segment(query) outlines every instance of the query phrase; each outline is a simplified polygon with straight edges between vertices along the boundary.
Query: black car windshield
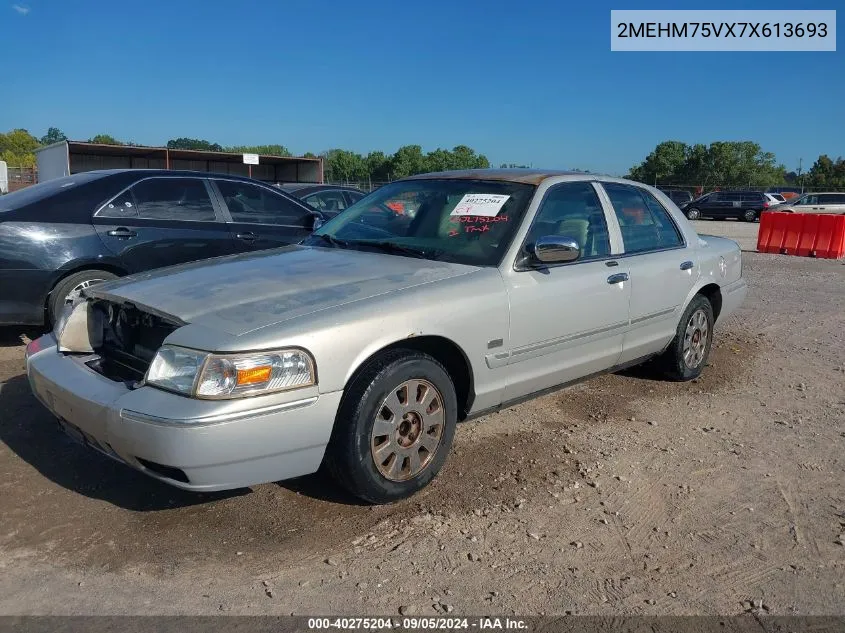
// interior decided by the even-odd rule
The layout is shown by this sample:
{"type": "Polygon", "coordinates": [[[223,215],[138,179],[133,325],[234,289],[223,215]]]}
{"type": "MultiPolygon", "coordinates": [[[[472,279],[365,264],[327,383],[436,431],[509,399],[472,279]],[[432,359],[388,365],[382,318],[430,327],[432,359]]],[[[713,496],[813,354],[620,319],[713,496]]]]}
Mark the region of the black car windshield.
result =
{"type": "Polygon", "coordinates": [[[414,179],[391,183],[376,190],[351,206],[313,233],[303,244],[333,248],[349,248],[380,251],[393,254],[481,266],[495,266],[499,264],[521,221],[535,189],[533,185],[508,182],[456,179],[414,179]]]}

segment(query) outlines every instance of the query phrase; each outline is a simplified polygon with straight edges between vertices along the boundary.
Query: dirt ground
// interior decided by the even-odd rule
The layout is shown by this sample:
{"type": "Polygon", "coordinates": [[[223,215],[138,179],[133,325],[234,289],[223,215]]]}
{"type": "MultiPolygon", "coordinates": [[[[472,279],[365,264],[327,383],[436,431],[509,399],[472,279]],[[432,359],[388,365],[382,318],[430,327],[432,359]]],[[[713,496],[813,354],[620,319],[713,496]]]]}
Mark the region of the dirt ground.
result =
{"type": "MultiPolygon", "coordinates": [[[[25,379],[20,328],[0,332],[0,614],[397,614],[649,614],[845,614],[845,262],[744,253],[750,295],[740,312],[717,326],[714,350],[701,380],[685,384],[661,383],[642,371],[604,377],[460,426],[447,467],[430,487],[410,500],[383,508],[358,505],[318,476],[231,493],[196,495],[169,488],[70,442],[31,395],[25,379]]],[[[729,222],[700,222],[700,232],[730,234],[752,249],[756,226],[729,222]]]]}

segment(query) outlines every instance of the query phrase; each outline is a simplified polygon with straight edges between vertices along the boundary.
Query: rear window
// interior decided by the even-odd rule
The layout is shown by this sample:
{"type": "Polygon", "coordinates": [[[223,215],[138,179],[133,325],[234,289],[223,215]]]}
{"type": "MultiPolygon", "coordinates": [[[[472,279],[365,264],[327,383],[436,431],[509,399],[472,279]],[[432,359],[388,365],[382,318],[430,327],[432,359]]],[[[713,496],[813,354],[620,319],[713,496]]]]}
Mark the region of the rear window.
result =
{"type": "Polygon", "coordinates": [[[0,212],[12,210],[33,204],[59,193],[65,192],[84,184],[102,178],[104,174],[92,173],[83,173],[59,178],[36,184],[6,195],[0,196],[0,212]]]}

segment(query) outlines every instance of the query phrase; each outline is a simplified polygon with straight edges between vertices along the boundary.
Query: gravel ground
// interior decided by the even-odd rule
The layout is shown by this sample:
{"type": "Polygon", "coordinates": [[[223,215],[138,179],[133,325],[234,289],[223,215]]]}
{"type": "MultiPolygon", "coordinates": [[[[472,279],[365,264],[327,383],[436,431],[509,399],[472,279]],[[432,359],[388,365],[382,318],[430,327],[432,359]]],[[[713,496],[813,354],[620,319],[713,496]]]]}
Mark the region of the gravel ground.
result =
{"type": "MultiPolygon", "coordinates": [[[[22,331],[0,329],[0,614],[414,614],[456,613],[549,614],[845,614],[845,343],[845,265],[841,262],[745,253],[745,273],[751,288],[745,307],[717,327],[714,350],[701,380],[685,384],[661,383],[642,370],[604,377],[460,426],[451,458],[433,485],[410,500],[386,507],[360,506],[317,476],[231,493],[198,496],[167,487],[69,442],[31,395],[23,373],[22,331]]],[[[699,222],[699,230],[753,241],[757,226],[731,222],[699,222]]]]}

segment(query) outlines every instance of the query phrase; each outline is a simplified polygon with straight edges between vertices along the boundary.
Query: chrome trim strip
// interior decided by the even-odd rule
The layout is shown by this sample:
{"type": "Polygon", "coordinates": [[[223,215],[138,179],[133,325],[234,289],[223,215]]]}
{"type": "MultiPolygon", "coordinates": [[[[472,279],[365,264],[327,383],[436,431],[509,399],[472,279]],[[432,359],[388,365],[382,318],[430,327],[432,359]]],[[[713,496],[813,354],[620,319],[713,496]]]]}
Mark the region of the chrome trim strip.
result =
{"type": "Polygon", "coordinates": [[[194,427],[243,420],[273,413],[284,412],[307,407],[316,403],[319,397],[315,396],[306,399],[245,411],[194,418],[188,418],[178,419],[155,416],[127,409],[120,409],[120,417],[126,420],[171,427],[175,426],[194,427]]]}
{"type": "Polygon", "coordinates": [[[595,335],[626,327],[628,323],[627,321],[608,326],[586,331],[533,344],[516,349],[511,352],[511,358],[550,347],[563,343],[569,342],[595,335]]]}

